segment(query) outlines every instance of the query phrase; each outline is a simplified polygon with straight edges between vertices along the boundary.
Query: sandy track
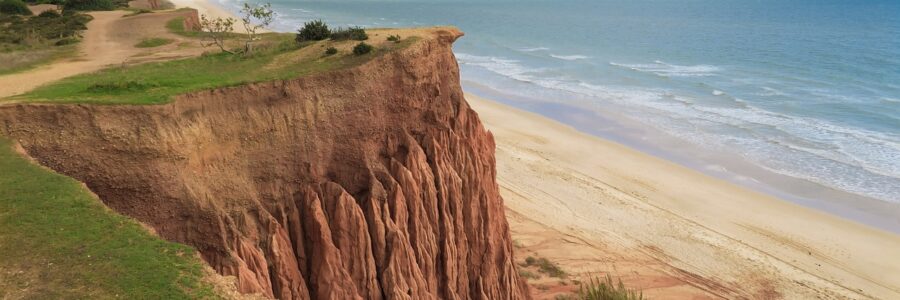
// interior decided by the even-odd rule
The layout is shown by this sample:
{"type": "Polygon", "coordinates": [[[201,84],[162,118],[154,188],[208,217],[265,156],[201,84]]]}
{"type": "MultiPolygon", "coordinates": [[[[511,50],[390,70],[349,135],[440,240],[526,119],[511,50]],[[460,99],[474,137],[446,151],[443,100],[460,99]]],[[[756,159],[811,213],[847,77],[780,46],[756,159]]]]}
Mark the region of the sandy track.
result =
{"type": "MultiPolygon", "coordinates": [[[[504,198],[513,238],[520,247],[516,254],[520,260],[527,255],[546,257],[574,273],[619,275],[629,286],[641,288],[654,299],[716,298],[739,299],[900,299],[900,262],[897,258],[900,236],[868,227],[751,191],[680,166],[580,132],[542,117],[467,94],[467,99],[496,138],[497,177],[504,198]]],[[[536,291],[539,298],[552,298],[554,292],[565,288],[551,284],[559,280],[543,280],[551,287],[536,291]]]]}
{"type": "Polygon", "coordinates": [[[168,59],[199,54],[202,50],[196,42],[189,44],[187,48],[177,46],[188,41],[181,37],[167,32],[165,25],[167,21],[186,12],[159,12],[122,18],[129,12],[123,11],[90,12],[94,19],[87,26],[83,39],[79,44],[79,54],[74,58],[57,62],[22,72],[0,76],[0,98],[22,94],[44,84],[75,75],[96,71],[112,65],[130,64],[161,59],[168,59]],[[144,49],[134,47],[142,38],[163,37],[175,40],[172,44],[164,47],[144,49]]]}

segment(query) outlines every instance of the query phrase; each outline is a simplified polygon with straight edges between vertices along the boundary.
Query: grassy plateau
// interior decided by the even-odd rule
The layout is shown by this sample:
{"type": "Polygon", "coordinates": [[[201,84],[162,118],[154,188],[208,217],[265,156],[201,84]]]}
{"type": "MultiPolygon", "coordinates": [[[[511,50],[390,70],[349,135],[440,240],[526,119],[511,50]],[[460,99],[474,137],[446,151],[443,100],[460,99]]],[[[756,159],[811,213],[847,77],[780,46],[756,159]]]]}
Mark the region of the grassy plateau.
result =
{"type": "Polygon", "coordinates": [[[244,56],[218,52],[194,58],[113,68],[93,73],[70,77],[10,99],[23,102],[75,103],[102,104],[136,104],[141,105],[166,103],[178,94],[250,83],[289,79],[361,64],[393,49],[403,48],[415,42],[417,38],[410,38],[388,48],[380,48],[364,55],[354,55],[348,51],[334,55],[325,55],[327,46],[345,44],[351,45],[350,41],[341,42],[323,41],[298,44],[293,40],[294,34],[269,33],[262,35],[263,40],[257,43],[257,49],[252,55],[244,56]]]}

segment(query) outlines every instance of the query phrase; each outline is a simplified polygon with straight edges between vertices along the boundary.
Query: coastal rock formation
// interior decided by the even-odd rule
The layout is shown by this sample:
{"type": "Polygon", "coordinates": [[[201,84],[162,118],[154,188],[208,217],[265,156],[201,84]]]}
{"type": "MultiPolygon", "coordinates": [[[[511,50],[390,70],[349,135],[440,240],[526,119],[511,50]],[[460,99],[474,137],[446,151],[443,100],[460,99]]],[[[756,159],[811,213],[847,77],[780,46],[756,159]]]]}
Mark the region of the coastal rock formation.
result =
{"type": "Polygon", "coordinates": [[[392,52],[353,68],[291,80],[255,84],[187,94],[164,106],[120,106],[19,104],[0,107],[0,132],[14,138],[41,164],[82,181],[112,209],[150,225],[161,237],[196,247],[207,262],[221,274],[237,276],[240,291],[284,299],[530,299],[515,269],[509,232],[495,178],[494,141],[464,99],[451,44],[462,34],[452,29],[434,29],[430,36],[403,50],[392,52]]]}

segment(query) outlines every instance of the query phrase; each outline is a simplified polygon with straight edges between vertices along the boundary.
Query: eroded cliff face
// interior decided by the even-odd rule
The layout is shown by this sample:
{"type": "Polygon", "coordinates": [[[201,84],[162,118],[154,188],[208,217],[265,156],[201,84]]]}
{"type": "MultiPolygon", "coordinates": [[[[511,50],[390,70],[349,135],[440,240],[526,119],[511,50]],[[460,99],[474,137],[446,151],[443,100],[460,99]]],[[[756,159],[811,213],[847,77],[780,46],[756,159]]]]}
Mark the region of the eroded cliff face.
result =
{"type": "Polygon", "coordinates": [[[86,183],[109,207],[152,226],[162,237],[194,246],[217,272],[238,277],[240,290],[283,299],[520,299],[529,297],[515,270],[509,233],[495,179],[494,142],[463,98],[451,44],[461,33],[451,30],[436,30],[434,36],[355,68],[292,80],[258,84],[187,94],[164,106],[106,106],[25,104],[0,107],[0,132],[15,139],[42,164],[86,183]]]}

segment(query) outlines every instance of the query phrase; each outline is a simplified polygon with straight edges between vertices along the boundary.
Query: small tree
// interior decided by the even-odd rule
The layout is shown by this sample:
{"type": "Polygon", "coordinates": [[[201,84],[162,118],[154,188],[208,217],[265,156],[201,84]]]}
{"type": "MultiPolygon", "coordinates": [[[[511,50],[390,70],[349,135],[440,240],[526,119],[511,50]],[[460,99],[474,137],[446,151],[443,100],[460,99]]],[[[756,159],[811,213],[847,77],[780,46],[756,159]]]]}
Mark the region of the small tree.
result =
{"type": "Polygon", "coordinates": [[[234,54],[232,52],[225,49],[225,41],[229,35],[233,30],[233,26],[235,22],[235,18],[224,18],[218,17],[214,19],[210,19],[205,15],[201,15],[200,26],[203,33],[204,42],[201,44],[205,47],[215,45],[219,47],[221,51],[234,54]]]}
{"type": "Polygon", "coordinates": [[[298,43],[308,41],[315,41],[327,39],[331,33],[326,24],[321,20],[313,20],[315,21],[305,22],[303,27],[299,31],[295,39],[298,43]]]}
{"type": "Polygon", "coordinates": [[[247,33],[247,40],[245,41],[244,52],[246,54],[250,54],[253,50],[252,45],[253,41],[257,39],[257,33],[259,30],[269,26],[274,21],[276,14],[271,8],[271,3],[259,4],[254,4],[244,3],[241,12],[243,16],[241,20],[247,33]]]}

